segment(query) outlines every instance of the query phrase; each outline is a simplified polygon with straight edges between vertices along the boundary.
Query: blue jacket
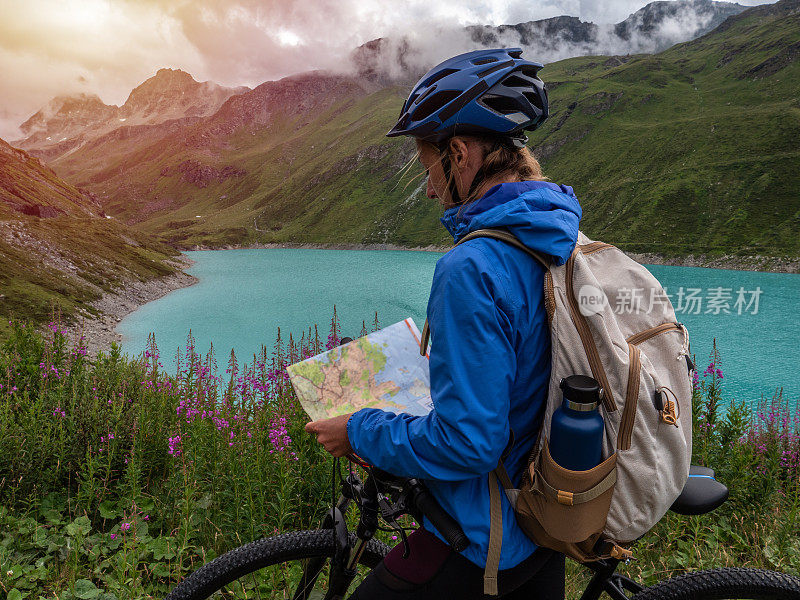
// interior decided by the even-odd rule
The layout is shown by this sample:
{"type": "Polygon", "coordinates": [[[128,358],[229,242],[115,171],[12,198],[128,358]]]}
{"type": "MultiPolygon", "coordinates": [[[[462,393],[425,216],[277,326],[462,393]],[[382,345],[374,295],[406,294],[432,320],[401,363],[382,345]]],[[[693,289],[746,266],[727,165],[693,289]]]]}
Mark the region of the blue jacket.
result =
{"type": "MultiPolygon", "coordinates": [[[[513,431],[514,445],[504,462],[516,485],[540,426],[551,368],[550,339],[543,297],[544,268],[526,252],[498,240],[479,238],[461,244],[437,260],[427,312],[431,329],[430,372],[434,410],[425,417],[392,414],[378,409],[361,409],[348,422],[347,431],[353,450],[372,465],[398,475],[423,479],[444,509],[459,522],[472,543],[462,554],[478,566],[485,566],[488,548],[490,518],[488,473],[496,467],[513,431]]],[[[465,209],[456,207],[445,211],[442,222],[457,242],[470,231],[490,227],[504,227],[516,235],[524,244],[551,256],[557,265],[566,262],[575,245],[582,211],[571,187],[546,182],[529,181],[499,184],[465,209]]],[[[503,495],[503,537],[500,570],[515,566],[535,551],[536,545],[519,529],[507,498],[503,495]]],[[[427,521],[425,527],[438,533],[427,521]]]]}

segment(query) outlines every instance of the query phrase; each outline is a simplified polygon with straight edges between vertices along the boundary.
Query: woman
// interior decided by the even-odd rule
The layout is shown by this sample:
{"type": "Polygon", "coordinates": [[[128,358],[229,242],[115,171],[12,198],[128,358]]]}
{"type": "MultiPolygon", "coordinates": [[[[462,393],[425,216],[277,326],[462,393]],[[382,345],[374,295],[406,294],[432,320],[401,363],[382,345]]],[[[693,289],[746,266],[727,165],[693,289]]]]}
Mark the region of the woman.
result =
{"type": "MultiPolygon", "coordinates": [[[[460,554],[452,551],[429,523],[410,536],[411,554],[404,560],[402,547],[395,548],[351,597],[357,599],[484,598],[483,572],[487,562],[490,514],[488,474],[502,458],[517,485],[542,421],[550,369],[550,340],[543,294],[544,268],[525,251],[495,239],[475,238],[457,246],[437,261],[427,313],[433,339],[430,354],[431,391],[435,409],[424,418],[367,408],[343,417],[309,423],[307,429],[336,457],[354,452],[371,464],[398,475],[423,479],[444,509],[458,521],[472,544],[460,554]]],[[[537,73],[542,65],[522,60],[520,49],[481,50],[457,56],[433,68],[415,86],[389,136],[409,135],[416,138],[420,161],[427,171],[427,197],[439,199],[445,209],[442,221],[456,242],[477,228],[503,228],[557,264],[564,264],[575,246],[581,209],[570,187],[544,182],[539,165],[526,148],[524,130],[536,128],[547,116],[547,95],[537,73]]],[[[500,596],[510,598],[564,598],[564,556],[537,546],[517,527],[512,507],[503,494],[503,530],[498,582],[500,596]]]]}

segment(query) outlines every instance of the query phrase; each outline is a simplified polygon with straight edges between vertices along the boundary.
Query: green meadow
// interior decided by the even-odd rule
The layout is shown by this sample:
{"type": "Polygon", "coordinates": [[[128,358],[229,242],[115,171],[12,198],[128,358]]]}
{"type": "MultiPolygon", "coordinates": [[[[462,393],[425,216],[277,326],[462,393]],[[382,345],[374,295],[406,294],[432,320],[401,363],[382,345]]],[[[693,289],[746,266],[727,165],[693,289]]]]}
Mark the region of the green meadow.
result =
{"type": "MultiPolygon", "coordinates": [[[[332,460],[303,428],[306,419],[287,380],[285,366],[338,342],[338,325],[335,320],[327,344],[309,332],[300,341],[280,339],[244,364],[238,358],[199,354],[190,335],[175,373],[163,371],[154,341],[138,359],[127,358],[116,348],[91,358],[80,341],[71,347],[54,321],[43,336],[26,323],[11,321],[11,334],[0,350],[0,588],[8,599],[35,598],[85,599],[160,598],[188,573],[223,552],[248,541],[284,531],[317,527],[331,502],[332,460]]],[[[622,571],[649,584],[684,571],[723,566],[753,566],[800,574],[800,489],[800,412],[777,396],[753,414],[743,406],[727,406],[721,359],[716,349],[696,379],[694,398],[694,463],[711,466],[731,491],[731,498],[713,513],[695,518],[669,514],[632,548],[636,557],[622,571]]],[[[266,597],[283,598],[282,580],[270,573],[252,582],[266,597]]],[[[581,591],[587,571],[575,563],[568,563],[568,587],[571,598],[581,591]]],[[[389,534],[380,534],[385,541],[394,543],[389,534]]]]}

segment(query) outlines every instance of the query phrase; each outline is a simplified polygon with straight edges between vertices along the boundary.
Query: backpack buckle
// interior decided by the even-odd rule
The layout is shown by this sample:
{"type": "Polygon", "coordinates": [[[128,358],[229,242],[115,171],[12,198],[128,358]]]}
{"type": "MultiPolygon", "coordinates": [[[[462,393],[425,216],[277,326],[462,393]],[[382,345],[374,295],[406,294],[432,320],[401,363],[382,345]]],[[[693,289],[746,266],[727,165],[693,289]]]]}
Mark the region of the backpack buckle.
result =
{"type": "Polygon", "coordinates": [[[574,501],[573,493],[568,491],[558,490],[556,498],[559,503],[560,504],[568,506],[574,506],[574,501]]]}
{"type": "Polygon", "coordinates": [[[632,559],[633,554],[631,550],[624,548],[616,544],[614,544],[610,552],[612,558],[625,561],[632,559]]]}

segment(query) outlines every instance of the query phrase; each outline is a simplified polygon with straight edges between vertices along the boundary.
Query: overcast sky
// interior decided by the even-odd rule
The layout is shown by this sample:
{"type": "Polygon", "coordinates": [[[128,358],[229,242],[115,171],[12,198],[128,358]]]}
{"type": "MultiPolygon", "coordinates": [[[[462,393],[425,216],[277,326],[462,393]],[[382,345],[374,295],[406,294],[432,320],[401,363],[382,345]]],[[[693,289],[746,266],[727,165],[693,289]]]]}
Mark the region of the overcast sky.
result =
{"type": "MultiPolygon", "coordinates": [[[[199,81],[211,80],[224,85],[255,85],[297,72],[341,66],[352,48],[377,37],[407,35],[420,38],[454,25],[516,23],[569,14],[594,23],[616,23],[648,3],[640,0],[311,0],[0,0],[0,137],[9,140],[21,137],[16,127],[58,94],[95,93],[107,104],[123,104],[131,90],[162,67],[180,68],[192,74],[199,81]]],[[[738,0],[747,6],[765,3],[761,0],[738,0]]]]}

